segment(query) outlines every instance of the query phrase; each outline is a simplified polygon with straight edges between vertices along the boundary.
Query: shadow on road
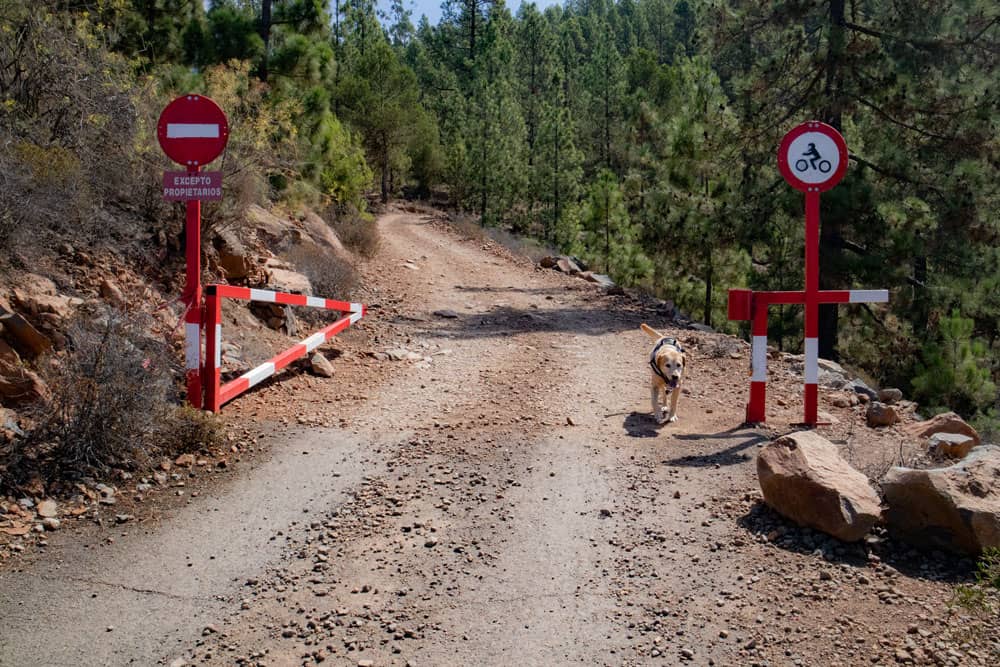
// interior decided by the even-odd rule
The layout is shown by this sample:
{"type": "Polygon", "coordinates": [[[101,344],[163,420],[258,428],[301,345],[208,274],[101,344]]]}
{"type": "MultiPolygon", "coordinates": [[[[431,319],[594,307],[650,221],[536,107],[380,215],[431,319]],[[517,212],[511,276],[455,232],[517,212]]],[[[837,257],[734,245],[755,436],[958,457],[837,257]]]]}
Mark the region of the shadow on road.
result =
{"type": "Polygon", "coordinates": [[[457,318],[433,321],[434,325],[421,332],[425,336],[465,339],[502,338],[525,334],[546,333],[566,333],[576,335],[597,336],[609,333],[616,333],[638,329],[643,317],[640,313],[630,312],[619,304],[609,303],[607,309],[593,308],[533,308],[525,309],[506,306],[498,306],[484,312],[459,314],[457,318]]]}
{"type": "Polygon", "coordinates": [[[651,415],[647,413],[631,412],[625,419],[623,425],[628,436],[638,438],[653,438],[659,436],[660,424],[659,426],[651,415]]]}
{"type": "Polygon", "coordinates": [[[753,535],[762,536],[773,546],[788,552],[803,555],[820,555],[830,563],[850,565],[863,572],[874,565],[878,569],[881,562],[909,578],[946,582],[951,584],[966,583],[975,580],[975,561],[968,557],[962,557],[936,550],[918,550],[887,535],[884,529],[876,527],[868,538],[854,543],[845,543],[820,531],[798,525],[779,514],[762,501],[758,501],[735,523],[753,535]]]}
{"type": "Polygon", "coordinates": [[[762,443],[767,442],[771,439],[762,433],[738,427],[724,432],[709,434],[681,434],[674,436],[679,440],[690,440],[695,441],[710,440],[738,439],[742,441],[723,450],[697,455],[687,455],[664,461],[666,465],[685,467],[705,467],[719,465],[737,465],[750,460],[751,456],[743,451],[762,443]]]}

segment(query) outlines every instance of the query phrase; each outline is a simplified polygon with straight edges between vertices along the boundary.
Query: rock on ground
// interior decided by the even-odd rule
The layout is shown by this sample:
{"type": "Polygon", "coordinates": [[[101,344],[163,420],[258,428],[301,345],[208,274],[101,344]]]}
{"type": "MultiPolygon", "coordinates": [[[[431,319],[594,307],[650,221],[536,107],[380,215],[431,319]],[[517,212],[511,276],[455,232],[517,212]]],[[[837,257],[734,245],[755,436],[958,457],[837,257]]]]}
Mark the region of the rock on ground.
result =
{"type": "Polygon", "coordinates": [[[880,499],[866,477],[841,458],[835,445],[816,433],[805,431],[784,436],[768,444],[759,454],[757,462],[758,478],[766,503],[777,512],[801,525],[812,527],[845,541],[856,541],[863,537],[881,516],[880,499]]]}
{"type": "Polygon", "coordinates": [[[888,507],[886,518],[890,532],[917,546],[963,552],[975,555],[987,547],[1000,547],[1000,446],[982,446],[974,449],[964,460],[945,468],[920,470],[898,467],[892,468],[883,480],[882,485],[888,507]]]}
{"type": "Polygon", "coordinates": [[[947,412],[936,416],[930,419],[908,426],[905,431],[913,437],[926,438],[939,433],[952,433],[965,435],[973,439],[975,447],[981,445],[981,440],[977,431],[954,412],[947,412]]]}
{"type": "Polygon", "coordinates": [[[893,407],[877,401],[872,401],[869,405],[866,414],[867,425],[873,428],[893,425],[900,421],[899,415],[893,407]]]}
{"type": "Polygon", "coordinates": [[[961,459],[968,455],[972,449],[975,443],[974,439],[966,435],[951,433],[936,433],[929,438],[928,445],[928,451],[938,455],[956,459],[961,459]]]}
{"type": "Polygon", "coordinates": [[[311,371],[316,375],[321,377],[332,378],[334,375],[334,368],[331,362],[323,355],[317,352],[311,358],[310,363],[311,371]]]}

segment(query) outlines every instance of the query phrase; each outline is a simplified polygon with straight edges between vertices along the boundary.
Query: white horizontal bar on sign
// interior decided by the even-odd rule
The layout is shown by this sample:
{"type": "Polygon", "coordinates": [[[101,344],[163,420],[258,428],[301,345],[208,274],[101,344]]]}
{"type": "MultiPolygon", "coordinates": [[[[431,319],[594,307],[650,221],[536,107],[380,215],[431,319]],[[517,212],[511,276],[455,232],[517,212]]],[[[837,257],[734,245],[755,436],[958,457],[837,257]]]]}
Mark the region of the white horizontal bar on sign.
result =
{"type": "Polygon", "coordinates": [[[307,296],[307,301],[306,305],[312,307],[326,308],[326,299],[324,298],[309,296],[307,296]]]}
{"type": "Polygon", "coordinates": [[[850,290],[849,303],[883,303],[889,300],[888,290],[850,290]]]}
{"type": "Polygon", "coordinates": [[[194,138],[218,138],[220,135],[220,126],[216,124],[182,123],[167,123],[167,138],[175,139],[194,138]]]}

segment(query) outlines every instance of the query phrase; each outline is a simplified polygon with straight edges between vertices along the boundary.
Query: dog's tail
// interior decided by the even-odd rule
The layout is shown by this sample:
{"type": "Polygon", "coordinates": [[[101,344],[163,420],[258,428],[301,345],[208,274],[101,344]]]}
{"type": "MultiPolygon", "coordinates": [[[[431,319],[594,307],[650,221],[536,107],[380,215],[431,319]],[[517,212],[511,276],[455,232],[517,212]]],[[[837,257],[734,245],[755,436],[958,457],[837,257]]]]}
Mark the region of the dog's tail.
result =
{"type": "Polygon", "coordinates": [[[644,332],[652,338],[657,339],[662,338],[663,334],[655,330],[651,327],[644,323],[642,323],[641,328],[644,332]]]}

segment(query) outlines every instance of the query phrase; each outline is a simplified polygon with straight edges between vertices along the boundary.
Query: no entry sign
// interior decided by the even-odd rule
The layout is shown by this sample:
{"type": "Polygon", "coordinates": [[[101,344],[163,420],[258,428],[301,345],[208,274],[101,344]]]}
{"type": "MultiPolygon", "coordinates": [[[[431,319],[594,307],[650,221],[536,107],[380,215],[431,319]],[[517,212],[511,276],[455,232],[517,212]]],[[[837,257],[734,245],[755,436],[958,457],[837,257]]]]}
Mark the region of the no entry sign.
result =
{"type": "Polygon", "coordinates": [[[793,128],[782,140],[778,153],[779,170],[788,183],[794,188],[803,192],[824,192],[835,186],[844,176],[848,163],[848,152],[845,140],[839,132],[829,125],[816,121],[810,121],[793,128]]]}
{"type": "Polygon", "coordinates": [[[157,128],[157,137],[162,149],[174,162],[189,168],[199,167],[209,163],[218,157],[224,150],[228,140],[229,131],[227,118],[219,106],[209,98],[198,95],[186,95],[173,100],[161,113],[157,128]]]}

